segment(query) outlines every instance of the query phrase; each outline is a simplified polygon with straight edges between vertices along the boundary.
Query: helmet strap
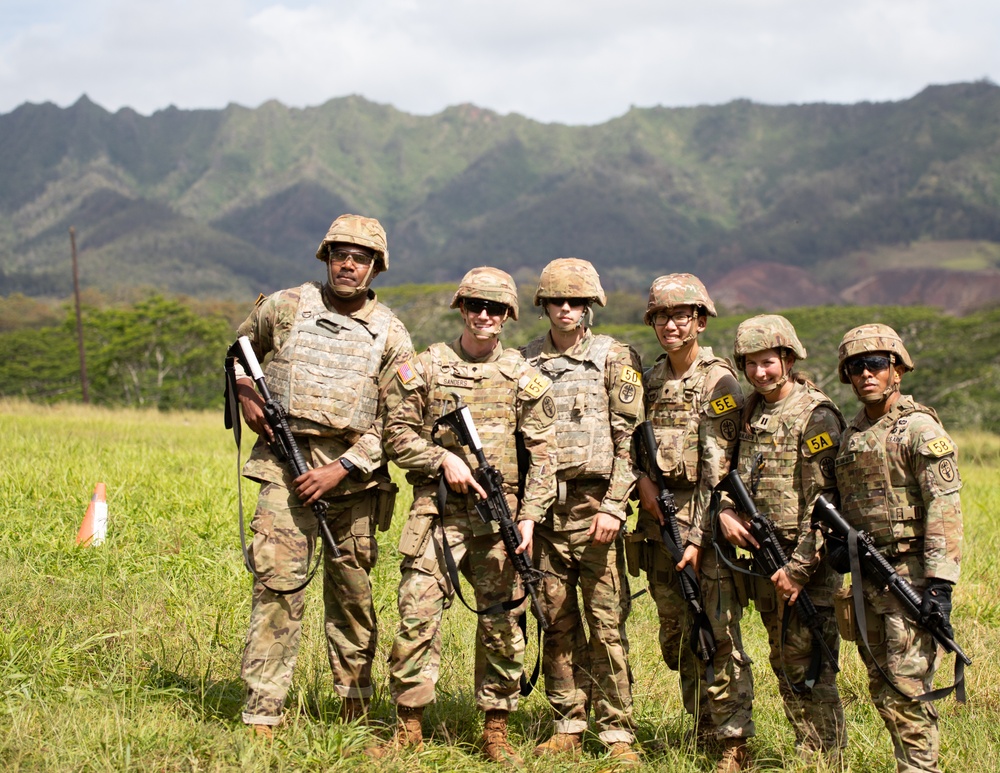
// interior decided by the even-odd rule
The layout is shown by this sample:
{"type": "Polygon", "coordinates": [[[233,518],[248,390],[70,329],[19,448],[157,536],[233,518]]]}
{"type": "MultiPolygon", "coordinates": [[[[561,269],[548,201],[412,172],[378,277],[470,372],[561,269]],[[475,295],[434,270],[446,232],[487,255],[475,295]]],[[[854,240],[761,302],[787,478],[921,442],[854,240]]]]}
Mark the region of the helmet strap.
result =
{"type": "Polygon", "coordinates": [[[368,267],[368,270],[363,280],[358,286],[351,288],[342,286],[338,287],[334,281],[331,262],[327,260],[328,272],[328,279],[331,290],[337,297],[343,300],[350,300],[367,293],[376,273],[376,261],[374,259],[368,267]]]}

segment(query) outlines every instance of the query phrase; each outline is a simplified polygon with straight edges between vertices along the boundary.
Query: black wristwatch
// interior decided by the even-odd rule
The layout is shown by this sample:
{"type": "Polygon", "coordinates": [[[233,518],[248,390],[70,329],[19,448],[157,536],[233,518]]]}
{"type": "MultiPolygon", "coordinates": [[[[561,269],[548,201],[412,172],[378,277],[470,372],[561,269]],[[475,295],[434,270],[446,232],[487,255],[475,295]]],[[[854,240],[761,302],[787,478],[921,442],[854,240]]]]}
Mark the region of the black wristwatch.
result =
{"type": "Polygon", "coordinates": [[[339,461],[340,463],[347,472],[349,474],[355,470],[356,466],[353,462],[345,458],[340,458],[339,461]]]}

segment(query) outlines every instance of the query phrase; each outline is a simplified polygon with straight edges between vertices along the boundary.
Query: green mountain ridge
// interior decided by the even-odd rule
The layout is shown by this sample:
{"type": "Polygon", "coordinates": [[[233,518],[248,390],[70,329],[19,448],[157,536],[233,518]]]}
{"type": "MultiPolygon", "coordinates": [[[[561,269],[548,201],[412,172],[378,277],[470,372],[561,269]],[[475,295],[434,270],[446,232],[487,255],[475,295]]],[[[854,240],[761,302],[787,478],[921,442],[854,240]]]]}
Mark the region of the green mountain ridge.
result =
{"type": "MultiPolygon", "coordinates": [[[[915,302],[974,309],[1000,297],[1000,86],[984,81],[929,87],[903,102],[772,106],[741,100],[718,106],[638,108],[596,127],[547,124],[462,104],[432,116],[413,116],[353,95],[301,110],[270,102],[253,109],[233,105],[221,110],[163,110],[147,117],[125,108],[111,114],[84,97],[68,108],[26,103],[0,119],[0,295],[64,296],[70,288],[68,226],[77,227],[83,283],[93,287],[148,285],[199,296],[248,297],[321,275],[311,256],[332,218],[347,210],[380,217],[389,232],[391,270],[379,283],[454,282],[472,265],[496,264],[520,276],[533,275],[553,256],[574,255],[593,260],[609,287],[640,291],[657,274],[686,269],[726,288],[735,306],[767,308],[789,305],[778,290],[789,281],[780,267],[804,270],[817,287],[833,289],[836,302],[850,302],[842,293],[883,267],[858,255],[894,255],[885,267],[948,270],[952,295],[935,299],[939,278],[914,284],[915,302]],[[752,263],[771,266],[772,283],[741,283],[741,272],[752,263]],[[909,266],[907,249],[920,244],[920,260],[909,266]]],[[[862,302],[888,302],[875,294],[862,302]]]]}

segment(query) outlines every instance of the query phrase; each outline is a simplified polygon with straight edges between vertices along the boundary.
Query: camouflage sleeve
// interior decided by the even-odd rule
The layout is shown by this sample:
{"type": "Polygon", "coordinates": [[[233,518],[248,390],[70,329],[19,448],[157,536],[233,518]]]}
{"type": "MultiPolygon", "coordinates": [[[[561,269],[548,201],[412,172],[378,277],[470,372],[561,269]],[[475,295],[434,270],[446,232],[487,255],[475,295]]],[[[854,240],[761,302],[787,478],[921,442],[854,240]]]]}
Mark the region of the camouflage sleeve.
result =
{"type": "Polygon", "coordinates": [[[623,521],[627,518],[627,501],[636,480],[631,453],[631,441],[635,427],[645,419],[644,398],[640,360],[636,351],[624,345],[617,344],[611,348],[606,364],[605,383],[609,396],[610,422],[614,453],[609,487],[598,511],[609,514],[623,521]]]}
{"type": "MultiPolygon", "coordinates": [[[[280,349],[293,325],[298,302],[298,290],[284,290],[275,293],[259,301],[243,323],[237,329],[237,338],[247,336],[259,362],[263,364],[265,357],[269,354],[276,352],[280,349]]],[[[235,371],[237,378],[250,376],[237,361],[235,371]]]]}
{"type": "Polygon", "coordinates": [[[382,440],[386,418],[387,393],[399,366],[413,358],[413,350],[410,337],[402,322],[393,316],[382,357],[379,375],[379,399],[378,414],[371,428],[341,456],[352,462],[364,474],[370,474],[385,463],[383,456],[382,440]]]}
{"type": "Polygon", "coordinates": [[[402,363],[396,367],[396,371],[387,388],[386,415],[383,437],[385,451],[388,457],[402,468],[420,472],[433,477],[448,452],[421,437],[428,392],[428,386],[425,378],[429,361],[426,352],[413,359],[402,363]]]}
{"type": "Polygon", "coordinates": [[[549,379],[525,363],[525,367],[518,381],[518,404],[517,413],[518,429],[522,434],[530,458],[525,485],[524,497],[517,518],[539,522],[543,520],[549,508],[555,501],[557,492],[555,454],[555,428],[554,421],[556,409],[549,379]]]}
{"type": "Polygon", "coordinates": [[[730,370],[718,364],[710,372],[705,382],[699,427],[699,473],[691,528],[687,541],[695,545],[702,545],[706,534],[710,532],[710,502],[712,490],[728,473],[731,459],[737,441],[740,416],[744,400],[742,390],[736,378],[730,370]]]}
{"type": "Polygon", "coordinates": [[[920,488],[926,514],[924,542],[925,577],[955,582],[959,580],[963,537],[963,520],[959,493],[962,486],[957,464],[957,448],[948,433],[928,414],[917,413],[912,416],[909,434],[912,457],[911,468],[920,488]]]}
{"type": "Polygon", "coordinates": [[[785,568],[786,572],[792,580],[803,585],[808,582],[819,563],[822,540],[820,532],[812,527],[811,514],[816,501],[822,493],[834,501],[836,490],[835,461],[844,427],[841,417],[828,406],[818,406],[813,412],[801,437],[801,444],[798,450],[801,463],[798,484],[799,500],[803,507],[799,514],[799,526],[797,543],[785,568]]]}

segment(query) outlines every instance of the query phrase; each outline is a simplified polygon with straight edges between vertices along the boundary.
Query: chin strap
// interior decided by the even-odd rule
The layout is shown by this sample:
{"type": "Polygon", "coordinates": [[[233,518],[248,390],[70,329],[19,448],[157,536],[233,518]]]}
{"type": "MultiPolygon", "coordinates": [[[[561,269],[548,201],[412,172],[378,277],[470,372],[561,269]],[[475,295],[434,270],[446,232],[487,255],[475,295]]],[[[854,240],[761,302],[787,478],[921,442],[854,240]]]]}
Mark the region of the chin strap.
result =
{"type": "Polygon", "coordinates": [[[335,283],[330,265],[328,262],[328,278],[331,291],[339,298],[345,300],[350,300],[368,292],[375,273],[376,259],[369,266],[364,279],[358,287],[350,288],[339,288],[335,283]]]}

